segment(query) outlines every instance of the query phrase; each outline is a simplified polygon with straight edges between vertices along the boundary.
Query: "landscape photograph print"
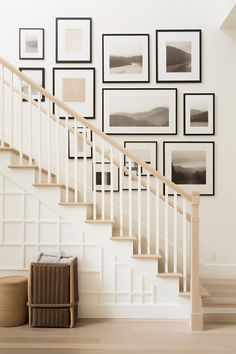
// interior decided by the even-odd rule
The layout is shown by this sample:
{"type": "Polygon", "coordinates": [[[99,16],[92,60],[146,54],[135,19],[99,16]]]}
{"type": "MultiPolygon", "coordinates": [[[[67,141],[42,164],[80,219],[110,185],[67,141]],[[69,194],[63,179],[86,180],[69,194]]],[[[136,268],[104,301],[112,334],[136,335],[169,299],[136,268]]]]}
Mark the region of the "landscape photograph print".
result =
{"type": "Polygon", "coordinates": [[[215,95],[212,93],[200,94],[194,94],[184,94],[184,135],[215,135],[215,95]]]}
{"type": "Polygon", "coordinates": [[[115,134],[176,134],[176,89],[103,89],[103,129],[106,133],[115,134]]]}
{"type": "Polygon", "coordinates": [[[156,50],[157,82],[201,82],[201,30],[156,30],[156,50]]]}
{"type": "Polygon", "coordinates": [[[214,142],[206,142],[164,142],[163,160],[164,162],[164,175],[177,185],[181,185],[186,191],[193,192],[200,192],[201,195],[214,195],[214,142]]]}
{"type": "Polygon", "coordinates": [[[166,64],[167,72],[191,72],[191,42],[187,41],[189,42],[167,42],[166,49],[166,64]]]}
{"type": "Polygon", "coordinates": [[[103,34],[103,82],[149,82],[149,35],[145,34],[141,35],[127,35],[103,34]]]}

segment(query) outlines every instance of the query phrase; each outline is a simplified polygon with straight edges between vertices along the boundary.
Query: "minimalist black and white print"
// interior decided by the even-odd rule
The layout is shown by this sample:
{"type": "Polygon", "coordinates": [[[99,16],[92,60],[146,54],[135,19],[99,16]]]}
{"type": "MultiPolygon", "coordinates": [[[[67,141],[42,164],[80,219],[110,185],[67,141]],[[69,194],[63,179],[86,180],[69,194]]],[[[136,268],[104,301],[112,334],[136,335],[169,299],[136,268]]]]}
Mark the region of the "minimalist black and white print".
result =
{"type": "Polygon", "coordinates": [[[95,118],[95,68],[53,68],[53,94],[59,98],[73,109],[86,118],[95,118]]]}
{"type": "Polygon", "coordinates": [[[214,93],[190,93],[188,94],[184,94],[184,135],[215,135],[215,97],[214,93]]]}
{"type": "Polygon", "coordinates": [[[20,28],[19,31],[19,59],[31,59],[29,60],[38,59],[44,59],[44,29],[42,28],[20,28]]]}
{"type": "Polygon", "coordinates": [[[134,34],[130,35],[126,34],[121,35],[117,34],[103,34],[103,82],[149,82],[149,34],[134,34]]]}
{"type": "MultiPolygon", "coordinates": [[[[86,144],[86,149],[84,149],[84,128],[82,127],[77,127],[77,134],[76,138],[75,138],[75,134],[69,131],[68,136],[68,158],[70,159],[74,159],[76,154],[78,159],[84,158],[86,154],[86,158],[90,159],[93,157],[93,153],[92,148],[90,145],[86,144]],[[74,139],[77,139],[77,143],[76,140],[74,139]],[[77,144],[77,146],[74,145],[77,144]]],[[[92,132],[90,129],[86,128],[86,139],[92,142],[92,132]]],[[[72,127],[73,131],[76,127],[72,127]]]]}
{"type": "Polygon", "coordinates": [[[118,167],[113,164],[112,166],[110,162],[104,162],[103,164],[100,162],[96,162],[96,164],[92,163],[92,174],[93,178],[92,185],[94,189],[94,179],[95,177],[96,185],[96,190],[97,192],[101,192],[103,188],[102,186],[104,186],[104,192],[113,190],[113,192],[118,192],[119,190],[119,171],[118,167]]]}
{"type": "Polygon", "coordinates": [[[176,99],[177,89],[103,89],[103,131],[108,134],[176,134],[176,99]]]}
{"type": "Polygon", "coordinates": [[[92,18],[56,18],[56,63],[68,63],[91,62],[92,60],[92,18]]]}
{"type": "Polygon", "coordinates": [[[201,82],[201,30],[156,30],[156,38],[157,82],[201,82]]]}
{"type": "MultiPolygon", "coordinates": [[[[44,88],[45,88],[45,68],[33,68],[20,67],[19,70],[29,77],[31,79],[44,88]]],[[[22,81],[22,91],[24,94],[29,95],[29,86],[26,82],[22,81]]],[[[38,91],[31,87],[31,97],[36,101],[38,101],[38,91]]],[[[45,101],[45,96],[41,95],[41,101],[45,101]]],[[[27,101],[24,99],[23,97],[23,101],[27,101]]]]}
{"type": "Polygon", "coordinates": [[[199,191],[203,195],[214,195],[214,142],[164,142],[164,175],[172,180],[176,184],[181,186],[190,192],[199,191]]]}
{"type": "MultiPolygon", "coordinates": [[[[140,159],[141,159],[155,170],[157,170],[157,142],[155,141],[125,141],[124,143],[124,147],[128,149],[130,151],[140,159]]],[[[132,172],[135,172],[137,176],[138,174],[138,164],[133,161],[131,161],[131,166],[132,172]]],[[[124,166],[129,169],[129,162],[126,156],[124,158],[124,166]]],[[[142,166],[140,170],[140,172],[142,176],[146,176],[147,172],[143,170],[142,166]]],[[[125,175],[129,175],[126,172],[125,175]]]]}

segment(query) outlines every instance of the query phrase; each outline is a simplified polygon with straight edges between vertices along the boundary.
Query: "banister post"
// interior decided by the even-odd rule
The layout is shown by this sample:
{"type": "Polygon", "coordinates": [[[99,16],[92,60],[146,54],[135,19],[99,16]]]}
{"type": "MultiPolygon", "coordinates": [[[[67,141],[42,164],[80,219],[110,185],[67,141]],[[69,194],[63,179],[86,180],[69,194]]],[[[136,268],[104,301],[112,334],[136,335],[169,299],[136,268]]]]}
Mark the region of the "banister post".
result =
{"type": "Polygon", "coordinates": [[[199,273],[199,213],[200,197],[199,192],[192,192],[192,209],[191,232],[191,331],[202,331],[203,329],[202,301],[201,300],[200,290],[199,273]]]}

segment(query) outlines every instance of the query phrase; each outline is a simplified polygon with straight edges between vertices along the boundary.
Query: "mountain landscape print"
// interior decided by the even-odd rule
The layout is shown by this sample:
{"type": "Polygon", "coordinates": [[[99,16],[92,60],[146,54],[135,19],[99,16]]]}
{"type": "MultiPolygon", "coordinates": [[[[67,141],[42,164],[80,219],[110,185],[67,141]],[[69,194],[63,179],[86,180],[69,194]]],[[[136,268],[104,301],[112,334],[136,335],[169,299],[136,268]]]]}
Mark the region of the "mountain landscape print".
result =
{"type": "Polygon", "coordinates": [[[143,70],[143,49],[141,43],[114,43],[110,45],[109,58],[109,68],[110,74],[142,74],[143,70]]]}
{"type": "Polygon", "coordinates": [[[111,127],[169,127],[169,112],[168,99],[165,97],[149,97],[141,96],[137,97],[133,96],[125,96],[121,97],[110,97],[110,113],[109,118],[111,127]]]}
{"type": "Polygon", "coordinates": [[[207,127],[208,125],[208,110],[194,109],[190,109],[190,126],[193,127],[207,127]]]}
{"type": "Polygon", "coordinates": [[[166,45],[166,71],[169,72],[191,72],[192,68],[191,62],[192,56],[191,51],[192,47],[192,43],[190,41],[176,42],[167,42],[166,45]]]}
{"type": "Polygon", "coordinates": [[[172,160],[171,167],[172,177],[172,181],[177,184],[188,185],[196,185],[194,184],[205,185],[206,183],[206,151],[172,151],[172,160]]]}

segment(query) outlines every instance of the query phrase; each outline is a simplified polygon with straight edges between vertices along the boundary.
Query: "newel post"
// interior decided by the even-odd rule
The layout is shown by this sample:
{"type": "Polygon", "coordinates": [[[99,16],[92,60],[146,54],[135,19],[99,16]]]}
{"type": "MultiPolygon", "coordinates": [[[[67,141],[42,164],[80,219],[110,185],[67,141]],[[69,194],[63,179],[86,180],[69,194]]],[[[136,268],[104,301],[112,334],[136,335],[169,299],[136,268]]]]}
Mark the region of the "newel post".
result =
{"type": "Polygon", "coordinates": [[[192,331],[202,331],[203,329],[202,301],[201,300],[200,290],[199,273],[199,213],[200,197],[198,192],[192,192],[192,209],[191,232],[191,327],[192,331]]]}

